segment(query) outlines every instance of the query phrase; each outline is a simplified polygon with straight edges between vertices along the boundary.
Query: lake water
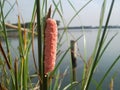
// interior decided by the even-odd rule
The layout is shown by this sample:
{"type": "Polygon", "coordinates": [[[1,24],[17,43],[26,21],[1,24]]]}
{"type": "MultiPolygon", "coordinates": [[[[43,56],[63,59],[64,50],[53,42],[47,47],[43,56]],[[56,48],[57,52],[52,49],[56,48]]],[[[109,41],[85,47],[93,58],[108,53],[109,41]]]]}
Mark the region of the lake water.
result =
{"type": "MultiPolygon", "coordinates": [[[[97,35],[97,30],[87,30],[83,32],[84,31],[76,30],[69,30],[68,29],[62,38],[62,42],[61,40],[62,45],[60,49],[63,53],[67,50],[70,44],[70,40],[76,40],[78,38],[82,35],[84,35],[84,36],[80,38],[77,42],[77,66],[76,70],[77,76],[77,80],[80,81],[82,80],[83,62],[81,59],[79,55],[80,55],[84,57],[84,41],[86,41],[86,56],[87,60],[88,60],[92,53],[94,49],[96,39],[97,35]]],[[[118,34],[113,40],[110,44],[109,46],[102,57],[100,62],[93,76],[93,78],[95,81],[99,83],[100,80],[109,67],[115,59],[120,53],[120,35],[119,30],[113,30],[112,28],[108,34],[107,41],[116,33],[118,32],[118,34]]],[[[102,90],[109,90],[109,84],[111,79],[114,74],[116,74],[116,75],[114,79],[114,90],[116,90],[120,89],[120,69],[120,61],[118,61],[118,62],[114,67],[110,73],[105,80],[102,86],[102,90]]],[[[59,70],[61,74],[68,68],[68,70],[67,75],[64,77],[61,88],[62,87],[66,86],[70,81],[71,73],[69,72],[70,70],[70,61],[71,59],[70,52],[69,52],[64,59],[61,65],[60,66],[59,70]]],[[[16,50],[18,45],[18,39],[13,39],[13,37],[10,41],[12,48],[12,54],[14,58],[17,55],[16,52],[13,51],[16,50]]],[[[30,72],[33,73],[34,73],[34,69],[32,57],[32,53],[30,53],[30,72]]],[[[34,41],[34,46],[36,58],[36,60],[38,59],[37,48],[37,38],[35,38],[34,41]]],[[[94,83],[92,83],[89,90],[95,90],[96,86],[94,83]]],[[[59,35],[60,35],[64,32],[62,31],[63,30],[59,31],[59,35]]],[[[59,62],[60,57],[58,57],[57,62],[59,62]]],[[[77,87],[78,88],[80,85],[77,87]]],[[[62,90],[62,88],[60,89],[62,90]]]]}
{"type": "MultiPolygon", "coordinates": [[[[106,42],[116,33],[118,33],[118,34],[113,40],[110,44],[102,57],[100,62],[93,76],[94,80],[99,83],[100,80],[104,74],[108,69],[115,59],[120,53],[120,35],[119,30],[113,30],[112,28],[108,34],[108,36],[106,42]]],[[[75,40],[82,35],[85,35],[82,38],[77,41],[77,44],[78,52],[76,52],[84,57],[84,39],[86,40],[85,43],[86,41],[86,46],[87,60],[88,60],[92,53],[94,49],[95,44],[97,35],[97,30],[87,30],[83,32],[82,32],[78,30],[71,30],[67,32],[65,36],[64,34],[63,42],[65,41],[64,46],[63,44],[62,50],[63,50],[69,47],[70,41],[71,40],[75,40]],[[64,40],[66,39],[66,41],[64,40]]],[[[116,90],[120,89],[120,84],[119,86],[120,80],[120,70],[119,72],[120,66],[120,61],[118,61],[118,62],[114,67],[110,73],[105,80],[102,86],[102,90],[109,90],[109,84],[112,77],[116,72],[116,75],[114,79],[114,90],[116,90]]],[[[83,62],[80,57],[81,56],[77,56],[77,80],[79,81],[83,80],[81,79],[82,75],[83,67],[83,62]]],[[[69,64],[67,63],[71,60],[70,58],[70,54],[68,54],[65,60],[61,66],[63,71],[64,70],[66,69],[69,64]]],[[[63,82],[65,83],[62,85],[66,85],[67,82],[71,80],[69,78],[70,72],[66,78],[65,78],[63,82]]],[[[96,90],[96,87],[94,82],[93,85],[92,83],[89,90],[96,90]]]]}

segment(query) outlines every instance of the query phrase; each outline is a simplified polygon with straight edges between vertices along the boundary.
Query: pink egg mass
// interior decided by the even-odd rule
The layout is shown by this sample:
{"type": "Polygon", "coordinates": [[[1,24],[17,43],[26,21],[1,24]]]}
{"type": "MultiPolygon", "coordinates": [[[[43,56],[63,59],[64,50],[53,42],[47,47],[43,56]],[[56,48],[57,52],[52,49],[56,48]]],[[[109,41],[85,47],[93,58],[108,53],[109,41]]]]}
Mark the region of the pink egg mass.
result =
{"type": "Polygon", "coordinates": [[[44,71],[46,75],[47,73],[53,71],[55,66],[56,55],[57,43],[57,25],[55,20],[50,18],[49,17],[46,21],[47,26],[46,24],[45,35],[45,43],[44,47],[45,45],[44,51],[45,49],[44,53],[45,57],[44,55],[44,69],[46,71],[44,71]]]}

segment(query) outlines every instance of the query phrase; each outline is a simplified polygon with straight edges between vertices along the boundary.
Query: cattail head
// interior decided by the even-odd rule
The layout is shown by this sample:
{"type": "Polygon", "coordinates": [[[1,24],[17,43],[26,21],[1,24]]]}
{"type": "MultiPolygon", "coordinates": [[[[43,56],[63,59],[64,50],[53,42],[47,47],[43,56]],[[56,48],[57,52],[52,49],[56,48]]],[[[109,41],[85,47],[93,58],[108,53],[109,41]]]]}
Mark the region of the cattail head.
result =
{"type": "Polygon", "coordinates": [[[46,71],[44,71],[46,75],[48,72],[54,71],[53,70],[55,66],[56,55],[57,43],[57,26],[56,21],[50,18],[49,17],[46,21],[45,37],[45,43],[44,47],[45,45],[44,51],[45,49],[44,54],[44,70],[46,71]]]}

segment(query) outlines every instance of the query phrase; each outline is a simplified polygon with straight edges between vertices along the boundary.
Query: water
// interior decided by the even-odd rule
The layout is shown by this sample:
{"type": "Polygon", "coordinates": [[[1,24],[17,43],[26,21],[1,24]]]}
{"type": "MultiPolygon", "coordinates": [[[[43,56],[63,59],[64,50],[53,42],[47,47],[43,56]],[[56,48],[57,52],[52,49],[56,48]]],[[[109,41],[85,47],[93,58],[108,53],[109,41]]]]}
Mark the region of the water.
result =
{"type": "MultiPolygon", "coordinates": [[[[81,35],[83,35],[77,42],[77,66],[76,70],[77,76],[77,80],[80,81],[82,80],[83,62],[81,58],[80,59],[80,54],[83,58],[85,55],[85,52],[86,54],[86,59],[88,60],[90,57],[94,49],[95,45],[95,43],[97,35],[97,30],[87,30],[83,32],[78,30],[70,30],[66,32],[62,38],[62,44],[61,49],[60,47],[61,52],[65,52],[69,46],[70,44],[70,40],[74,40],[78,39],[81,35]],[[86,52],[85,51],[84,50],[84,46],[87,46],[86,47],[86,52]],[[85,45],[84,44],[85,42],[85,45]]],[[[105,43],[116,33],[118,32],[118,34],[113,40],[108,47],[105,52],[101,59],[101,60],[95,72],[94,73],[93,78],[98,84],[100,80],[110,66],[118,55],[120,54],[120,46],[119,48],[120,42],[120,35],[119,30],[110,30],[109,35],[108,33],[107,41],[105,43]]],[[[114,74],[116,74],[115,78],[114,79],[114,90],[118,90],[120,87],[119,82],[120,84],[120,78],[119,80],[120,73],[119,68],[120,70],[120,61],[118,61],[118,62],[114,67],[110,73],[105,80],[102,86],[102,89],[105,90],[109,90],[109,84],[111,79],[114,74]]],[[[61,89],[65,86],[70,83],[71,78],[70,67],[70,62],[71,58],[70,56],[70,52],[69,52],[64,59],[61,65],[60,66],[59,70],[61,74],[62,76],[62,74],[66,69],[67,67],[68,71],[67,74],[64,78],[61,87],[62,87],[61,89]]],[[[11,38],[10,41],[12,48],[10,49],[13,49],[12,52],[13,57],[15,58],[17,54],[16,53],[18,49],[18,39],[14,38],[16,39],[11,38]]],[[[30,65],[29,63],[30,68],[29,68],[31,73],[34,73],[34,67],[32,57],[32,53],[31,53],[30,54],[30,65]]],[[[37,48],[37,40],[35,37],[34,42],[34,46],[36,58],[36,60],[38,59],[37,48]]],[[[96,88],[96,87],[95,83],[92,83],[89,90],[95,90],[96,88]]],[[[57,62],[59,62],[60,58],[61,57],[58,57],[57,62]]],[[[60,36],[63,31],[59,31],[60,36]]],[[[80,86],[79,84],[77,88],[81,87],[80,86]]],[[[30,53],[31,51],[30,49],[30,53]]]]}
{"type": "MultiPolygon", "coordinates": [[[[96,80],[96,81],[98,84],[100,80],[105,73],[108,69],[115,59],[120,53],[120,46],[119,48],[120,43],[119,38],[120,40],[120,34],[118,30],[110,30],[109,34],[108,35],[107,39],[105,43],[116,33],[118,32],[118,34],[110,44],[102,57],[100,62],[96,70],[96,71],[93,76],[94,80],[96,80]]],[[[86,43],[86,52],[87,56],[86,54],[87,61],[89,59],[94,49],[95,45],[95,43],[97,35],[97,31],[95,30],[88,31],[82,32],[81,32],[77,30],[71,30],[71,32],[70,30],[68,34],[67,32],[68,40],[66,44],[64,44],[63,48],[68,46],[66,45],[68,44],[69,45],[70,40],[73,39],[71,40],[76,40],[80,35],[84,34],[86,36],[84,36],[80,39],[77,41],[77,45],[79,50],[78,54],[79,52],[83,58],[85,54],[84,49],[84,39],[86,43]]],[[[102,86],[103,90],[109,90],[109,84],[112,77],[116,72],[116,75],[114,81],[114,89],[117,90],[120,88],[119,84],[120,82],[119,78],[120,74],[120,70],[119,72],[120,66],[120,60],[114,67],[110,73],[105,80],[102,86]]],[[[83,62],[79,56],[77,58],[77,80],[80,81],[81,81],[83,66],[83,62]]],[[[95,90],[96,88],[96,87],[95,83],[92,83],[89,90],[95,90]]],[[[69,54],[68,56],[66,60],[70,60],[69,54]]],[[[70,79],[68,78],[65,81],[70,79]]]]}

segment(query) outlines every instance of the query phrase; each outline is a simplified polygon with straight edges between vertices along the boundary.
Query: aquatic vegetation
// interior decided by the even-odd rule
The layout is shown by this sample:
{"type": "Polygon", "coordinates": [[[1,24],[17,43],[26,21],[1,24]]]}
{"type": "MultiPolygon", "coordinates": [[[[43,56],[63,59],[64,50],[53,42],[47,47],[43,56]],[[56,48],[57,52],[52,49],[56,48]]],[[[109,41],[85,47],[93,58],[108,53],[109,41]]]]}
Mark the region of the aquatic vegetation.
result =
{"type": "MultiPolygon", "coordinates": [[[[78,11],[75,7],[72,2],[73,1],[68,0],[68,3],[75,13],[70,19],[66,25],[63,15],[64,9],[62,5],[62,0],[54,1],[56,0],[51,0],[52,5],[51,5],[49,9],[48,0],[35,0],[34,5],[30,24],[26,30],[26,26],[22,27],[21,24],[22,20],[22,16],[18,12],[18,25],[16,26],[9,24],[6,23],[5,20],[16,4],[19,11],[19,3],[15,0],[15,3],[11,6],[10,2],[7,0],[1,0],[0,3],[0,33],[2,32],[4,43],[0,39],[0,89],[17,90],[39,90],[37,89],[44,90],[61,90],[59,89],[68,90],[73,90],[77,86],[82,90],[89,90],[90,86],[91,83],[96,81],[94,80],[93,79],[94,73],[99,63],[107,48],[110,44],[117,34],[113,35],[105,44],[109,30],[107,29],[114,4],[114,0],[112,0],[107,17],[107,19],[104,18],[106,6],[106,0],[104,0],[102,5],[99,23],[98,34],[96,40],[94,49],[90,57],[86,59],[86,41],[85,36],[84,34],[80,36],[75,40],[72,42],[76,43],[84,36],[84,56],[80,55],[80,59],[82,59],[83,63],[83,67],[81,79],[80,81],[77,80],[75,74],[76,76],[75,68],[77,68],[77,62],[72,63],[70,59],[70,65],[68,65],[70,70],[69,71],[67,67],[63,72],[62,74],[59,69],[59,68],[67,55],[69,53],[75,54],[75,58],[76,57],[78,53],[75,51],[70,51],[74,48],[70,46],[69,46],[63,51],[61,51],[62,44],[63,45],[68,40],[62,41],[64,34],[68,39],[67,32],[67,28],[72,22],[87,5],[93,1],[93,0],[86,1],[86,2],[78,11]],[[17,50],[13,50],[13,48],[9,40],[8,34],[6,26],[8,26],[12,28],[17,29],[18,37],[17,36],[18,43],[17,50]],[[57,29],[58,29],[58,27],[54,18],[55,14],[59,16],[64,27],[63,31],[60,35],[57,29]],[[33,56],[34,63],[33,64],[35,69],[33,74],[30,73],[29,63],[31,59],[29,56],[30,56],[30,51],[33,56]],[[34,49],[34,34],[37,38],[37,48],[38,58],[37,60],[34,54],[35,50],[34,49]],[[71,74],[69,78],[70,80],[69,84],[68,84],[63,87],[62,84],[67,74],[71,74]],[[8,11],[6,15],[4,12],[4,6],[7,2],[11,7],[8,11]],[[102,28],[104,21],[106,21],[104,26],[106,27],[102,28]],[[14,58],[12,55],[13,51],[15,53],[14,58]],[[32,48],[32,52],[31,52],[31,48],[32,48]],[[36,22],[37,19],[37,24],[36,22]],[[37,64],[38,61],[38,66],[37,64]],[[35,83],[34,81],[35,78],[35,83]]],[[[120,55],[118,55],[114,60],[114,62],[109,66],[107,70],[97,84],[95,82],[95,86],[97,90],[102,88],[102,84],[105,79],[115,65],[119,60],[120,59],[120,55]]],[[[114,78],[112,78],[110,84],[110,89],[113,89],[114,83],[114,78]]]]}

